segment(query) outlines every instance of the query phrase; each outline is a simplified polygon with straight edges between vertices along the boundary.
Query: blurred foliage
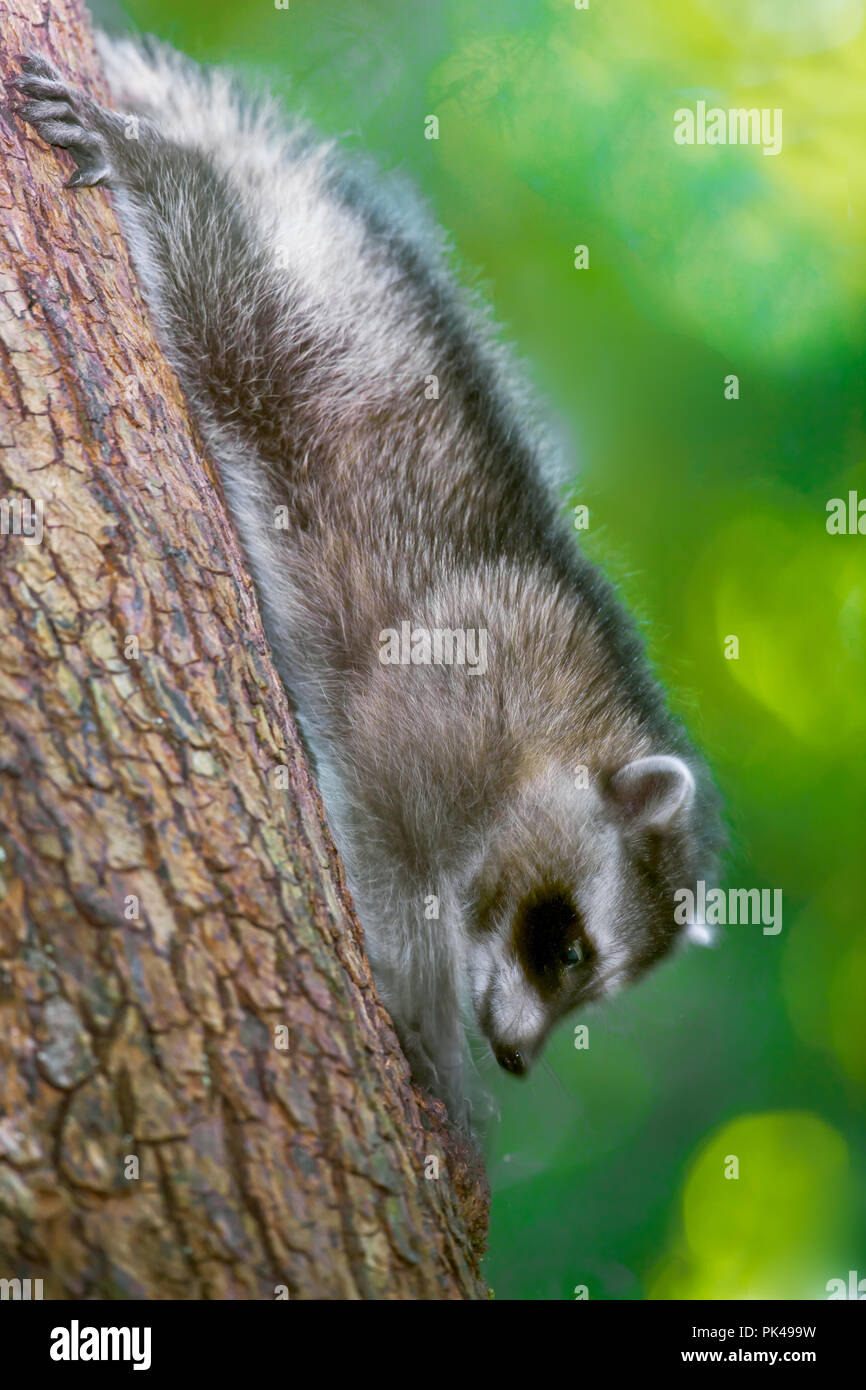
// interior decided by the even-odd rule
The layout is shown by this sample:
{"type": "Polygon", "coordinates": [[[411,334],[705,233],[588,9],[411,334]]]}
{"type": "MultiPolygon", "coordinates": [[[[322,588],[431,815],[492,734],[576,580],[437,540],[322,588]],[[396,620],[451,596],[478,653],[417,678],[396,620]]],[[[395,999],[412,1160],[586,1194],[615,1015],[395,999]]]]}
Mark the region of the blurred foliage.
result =
{"type": "Polygon", "coordinates": [[[682,1194],[679,1238],[672,1252],[664,1257],[650,1290],[650,1297],[675,1298],[807,1298],[813,1294],[813,1270],[823,1264],[832,1268],[839,1256],[839,1229],[846,1206],[848,1170],[847,1146],[837,1132],[813,1114],[790,1113],[750,1115],[733,1121],[704,1145],[690,1165],[682,1194]]]}
{"type": "Polygon", "coordinates": [[[291,1],[289,9],[225,0],[100,0],[91,7],[107,28],[153,31],[202,60],[229,62],[354,147],[404,171],[420,186],[524,358],[574,461],[575,497],[591,507],[586,546],[623,588],[679,711],[709,755],[727,802],[732,835],[727,884],[784,889],[784,927],[777,937],[750,926],[726,929],[716,950],[685,953],[631,993],[588,1012],[590,1048],[577,1050],[568,1024],[549,1047],[550,1066],[523,1086],[485,1070],[503,1110],[489,1153],[494,1197],[488,1276],[498,1297],[569,1298],[584,1283],[592,1298],[824,1296],[827,1280],[866,1270],[864,1087],[866,1064],[864,665],[866,661],[866,537],[827,535],[826,501],[866,487],[862,404],[866,73],[862,0],[634,0],[576,10],[571,0],[443,0],[417,7],[402,0],[291,1]],[[710,105],[782,108],[783,152],[768,158],[759,147],[674,145],[673,111],[702,99],[710,105]],[[590,269],[574,269],[574,245],[590,246],[590,269]],[[739,400],[724,399],[724,377],[739,376],[739,400]],[[426,115],[439,116],[440,139],[424,139],[426,115]],[[739,1157],[740,1178],[724,1178],[724,1157],[739,1157]],[[724,659],[727,636],[739,637],[739,659],[724,659]]]}

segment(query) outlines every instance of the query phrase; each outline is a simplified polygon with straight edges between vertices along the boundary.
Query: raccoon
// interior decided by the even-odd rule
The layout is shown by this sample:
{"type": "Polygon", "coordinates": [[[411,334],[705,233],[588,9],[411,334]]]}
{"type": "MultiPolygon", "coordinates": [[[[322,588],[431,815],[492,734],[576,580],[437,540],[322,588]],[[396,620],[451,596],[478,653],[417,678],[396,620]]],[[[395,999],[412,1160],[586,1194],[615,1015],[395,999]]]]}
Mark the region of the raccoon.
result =
{"type": "Polygon", "coordinates": [[[552,481],[550,440],[483,307],[454,281],[447,244],[407,193],[343,156],[301,120],[286,121],[273,101],[245,97],[225,71],[200,69],[164,45],[99,38],[99,49],[118,112],[101,108],[38,55],[22,58],[20,113],[45,141],[68,151],[77,163],[67,187],[109,184],[165,354],[174,366],[214,460],[258,590],[274,661],[299,717],[361,922],[372,970],[417,1082],[443,1100],[455,1122],[474,1123],[466,1033],[480,1033],[505,1071],[522,1076],[539,1056],[550,1030],[565,1014],[634,980],[669,952],[685,931],[674,922],[674,889],[712,872],[720,841],[717,797],[704,764],[668,711],[634,628],[610,585],[580,551],[552,481]]]}

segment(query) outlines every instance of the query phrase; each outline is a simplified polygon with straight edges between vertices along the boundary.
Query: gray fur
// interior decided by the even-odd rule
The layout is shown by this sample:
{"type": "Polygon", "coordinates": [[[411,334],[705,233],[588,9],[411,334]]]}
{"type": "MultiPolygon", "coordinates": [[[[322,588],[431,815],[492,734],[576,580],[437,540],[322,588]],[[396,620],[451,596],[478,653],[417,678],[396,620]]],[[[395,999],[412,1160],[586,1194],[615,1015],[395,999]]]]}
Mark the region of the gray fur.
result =
{"type": "Polygon", "coordinates": [[[76,155],[79,183],[109,182],[164,349],[176,368],[219,471],[257,585],[276,665],[296,705],[364,929],[374,975],[418,1080],[442,1097],[457,1120],[468,1119],[463,1005],[508,1070],[525,1070],[564,1011],[632,980],[675,942],[672,891],[711,869],[719,829],[706,772],[665,708],[633,629],[606,582],[578,551],[548,483],[551,448],[481,309],[454,285],[443,243],[408,200],[352,170],[302,123],[286,124],[273,105],[243,99],[225,73],[201,71],[165,46],[99,39],[116,106],[141,118],[133,140],[121,116],[100,108],[37,58],[24,63],[24,115],[45,138],[76,155]],[[459,666],[382,664],[380,634],[406,621],[416,628],[485,630],[488,644],[486,673],[459,666]],[[431,376],[438,378],[438,400],[424,394],[431,376]],[[438,917],[424,916],[430,896],[438,899],[438,917]],[[282,506],[287,528],[273,525],[282,506]]]}

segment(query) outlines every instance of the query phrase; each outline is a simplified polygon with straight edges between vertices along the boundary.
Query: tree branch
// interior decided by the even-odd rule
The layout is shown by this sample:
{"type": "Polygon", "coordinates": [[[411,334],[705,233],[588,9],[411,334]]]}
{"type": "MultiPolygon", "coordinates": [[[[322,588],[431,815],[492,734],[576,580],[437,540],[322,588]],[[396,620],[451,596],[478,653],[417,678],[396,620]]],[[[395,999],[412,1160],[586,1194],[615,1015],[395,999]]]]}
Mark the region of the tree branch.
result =
{"type": "MultiPolygon", "coordinates": [[[[63,192],[72,161],[47,148],[14,114],[6,94],[0,160],[3,260],[0,306],[0,494],[3,521],[0,552],[0,1276],[43,1278],[46,1298],[271,1298],[277,1285],[302,1298],[484,1297],[478,1262],[487,1222],[487,1187],[476,1158],[448,1126],[441,1106],[413,1088],[391,1025],[372,985],[359,927],[263,634],[255,595],[216,481],[174,377],[155,342],[108,192],[63,192]]],[[[3,1],[3,70],[8,80],[20,51],[37,50],[107,100],[86,20],[77,0],[10,9],[3,1]]]]}

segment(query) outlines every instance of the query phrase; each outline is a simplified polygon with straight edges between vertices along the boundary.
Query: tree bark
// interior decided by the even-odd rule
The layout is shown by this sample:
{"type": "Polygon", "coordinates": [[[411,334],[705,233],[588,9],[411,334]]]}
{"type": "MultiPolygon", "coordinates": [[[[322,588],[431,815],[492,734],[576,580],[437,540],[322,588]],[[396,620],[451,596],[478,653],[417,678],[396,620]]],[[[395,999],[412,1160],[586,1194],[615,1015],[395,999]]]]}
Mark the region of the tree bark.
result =
{"type": "MultiPolygon", "coordinates": [[[[0,275],[0,752],[0,1278],[41,1278],[48,1298],[275,1298],[452,1298],[485,1296],[478,1265],[486,1234],[487,1189],[477,1158],[447,1124],[442,1107],[416,1088],[371,980],[360,931],[262,629],[256,599],[217,484],[177,384],[156,343],[106,190],[62,191],[73,162],[47,147],[14,114],[8,92],[0,116],[3,265],[0,275]]],[[[1,0],[4,81],[17,70],[16,53],[35,49],[107,101],[87,22],[77,0],[1,0]]]]}

